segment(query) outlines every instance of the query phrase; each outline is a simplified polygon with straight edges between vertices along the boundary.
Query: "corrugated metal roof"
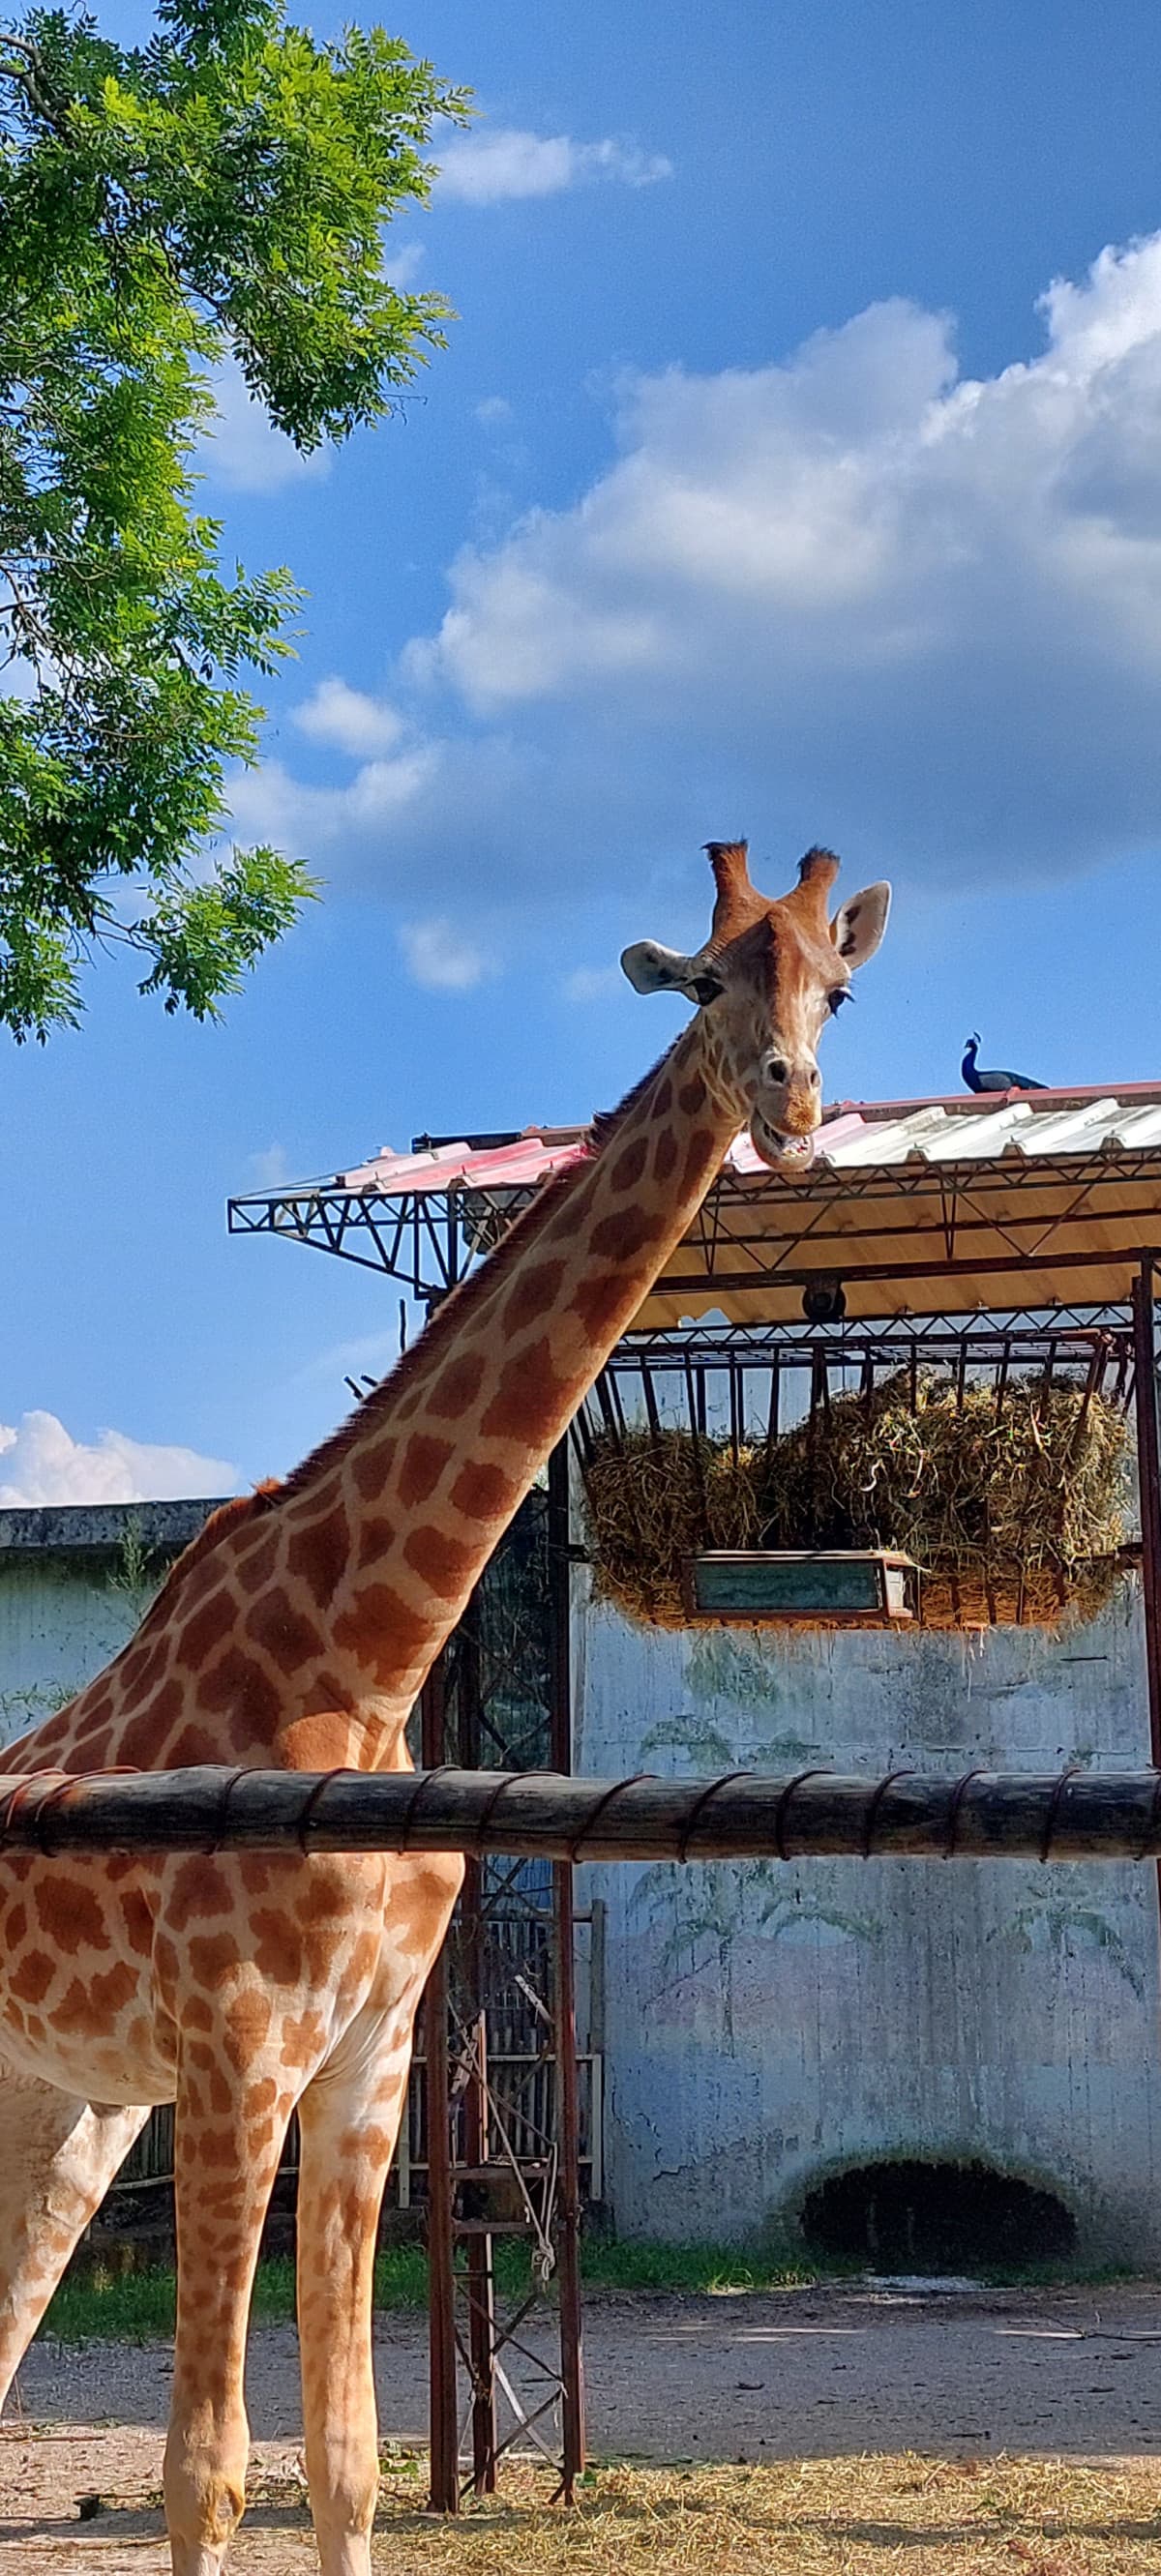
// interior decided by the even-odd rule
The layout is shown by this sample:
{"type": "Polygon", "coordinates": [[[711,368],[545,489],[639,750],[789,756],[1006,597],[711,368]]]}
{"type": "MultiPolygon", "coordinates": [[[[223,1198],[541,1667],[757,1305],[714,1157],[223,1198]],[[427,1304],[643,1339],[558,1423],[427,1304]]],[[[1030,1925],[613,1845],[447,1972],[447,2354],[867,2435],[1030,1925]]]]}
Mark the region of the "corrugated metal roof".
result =
{"type": "MultiPolygon", "coordinates": [[[[670,1325],[714,1311],[738,1322],[800,1321],[804,1285],[821,1275],[842,1278],[851,1318],[1038,1306],[1118,1304],[1128,1296],[1137,1252],[1161,1247],[1161,1085],[877,1104],[843,1104],[830,1111],[817,1137],[813,1166],[801,1173],[770,1172],[744,1135],[733,1144],[705,1209],[636,1318],[640,1327],[670,1325]]],[[[519,1199],[584,1152],[585,1130],[530,1131],[510,1144],[474,1150],[466,1140],[403,1155],[388,1150],[336,1178],[334,1188],[389,1201],[452,1193],[479,1238],[478,1216],[490,1208],[494,1225],[508,1198],[519,1199]]]]}
{"type": "MultiPolygon", "coordinates": [[[[1025,1157],[1090,1155],[1108,1147],[1143,1153],[1161,1148],[1161,1086],[1145,1101],[1138,1097],[1106,1093],[1067,1094],[1066,1105],[1057,1105],[1059,1094],[1003,1095],[987,1100],[918,1102],[899,1110],[869,1103],[830,1111],[816,1139],[815,1165],[845,1170],[889,1166],[913,1158],[931,1163],[995,1161],[1010,1153],[1025,1157]]],[[[462,1185],[474,1190],[523,1192],[581,1156],[587,1130],[529,1130],[508,1145],[475,1151],[465,1140],[404,1154],[385,1147],[369,1161],[335,1176],[343,1187],[389,1197],[462,1185]]],[[[743,1132],[730,1149],[725,1166],[739,1174],[776,1182],[743,1132]]],[[[789,1185],[799,1192],[803,1182],[793,1178],[789,1185]]]]}

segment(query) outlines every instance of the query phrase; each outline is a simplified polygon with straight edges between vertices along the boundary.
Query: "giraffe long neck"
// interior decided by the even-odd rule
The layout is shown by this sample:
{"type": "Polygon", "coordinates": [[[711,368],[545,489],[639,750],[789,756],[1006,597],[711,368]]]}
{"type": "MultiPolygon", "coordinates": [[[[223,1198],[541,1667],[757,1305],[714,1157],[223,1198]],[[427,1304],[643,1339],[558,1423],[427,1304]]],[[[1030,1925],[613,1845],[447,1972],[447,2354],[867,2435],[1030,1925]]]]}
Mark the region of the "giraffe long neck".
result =
{"type": "Polygon", "coordinates": [[[384,1722],[401,1723],[507,1523],[699,1207],[739,1122],[719,1077],[703,1019],[697,1018],[612,1124],[607,1142],[528,1210],[501,1250],[455,1292],[396,1375],[385,1381],[350,1427],[295,1478],[275,1517],[296,1523],[288,1555],[317,1595],[311,1614],[326,1620],[328,1650],[362,1671],[384,1722]]]}

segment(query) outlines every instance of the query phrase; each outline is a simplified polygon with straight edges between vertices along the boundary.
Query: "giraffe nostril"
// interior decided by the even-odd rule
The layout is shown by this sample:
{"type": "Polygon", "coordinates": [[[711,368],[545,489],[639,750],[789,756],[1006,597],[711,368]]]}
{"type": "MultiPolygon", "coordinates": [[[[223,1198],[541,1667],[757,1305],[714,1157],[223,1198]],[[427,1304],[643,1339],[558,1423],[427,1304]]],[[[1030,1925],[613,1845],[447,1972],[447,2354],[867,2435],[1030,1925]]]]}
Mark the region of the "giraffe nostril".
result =
{"type": "Polygon", "coordinates": [[[777,1084],[785,1083],[789,1076],[789,1069],[785,1060],[779,1057],[773,1057],[768,1060],[767,1067],[768,1076],[771,1081],[777,1084]]]}
{"type": "Polygon", "coordinates": [[[812,1087],[819,1088],[821,1084],[821,1073],[818,1067],[811,1067],[809,1077],[812,1087]]]}

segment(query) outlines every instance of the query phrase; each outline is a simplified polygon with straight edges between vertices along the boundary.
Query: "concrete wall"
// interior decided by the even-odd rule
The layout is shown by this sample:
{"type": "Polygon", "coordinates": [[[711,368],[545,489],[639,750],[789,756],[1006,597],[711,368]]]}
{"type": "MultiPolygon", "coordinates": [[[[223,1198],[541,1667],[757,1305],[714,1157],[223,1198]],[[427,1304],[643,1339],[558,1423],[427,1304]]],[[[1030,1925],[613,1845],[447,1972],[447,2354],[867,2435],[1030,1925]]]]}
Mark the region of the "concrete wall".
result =
{"type": "MultiPolygon", "coordinates": [[[[607,2179],[615,2224],[627,2235],[738,2240],[796,2212],[808,2187],[830,2171],[878,2156],[982,2157],[1059,2195],[1073,2213],[1084,2249],[1104,2255],[1161,2256],[1161,2046],[1156,1875],[1152,1867],[821,1862],[589,1868],[584,1888],[607,1904],[607,2179]]],[[[1138,1589],[1127,1585],[1098,1624],[1053,1636],[1009,1629],[972,1641],[939,1633],[647,1632],[588,1602],[580,1575],[575,1629],[576,1769],[593,1773],[795,1768],[816,1763],[857,1770],[1143,1765],[1150,1757],[1138,1589]]]]}
{"type": "Polygon", "coordinates": [[[203,1525],[213,1501],[174,1502],[0,1510],[0,1748],[38,1724],[100,1670],[131,1636],[166,1568],[203,1525]]]}

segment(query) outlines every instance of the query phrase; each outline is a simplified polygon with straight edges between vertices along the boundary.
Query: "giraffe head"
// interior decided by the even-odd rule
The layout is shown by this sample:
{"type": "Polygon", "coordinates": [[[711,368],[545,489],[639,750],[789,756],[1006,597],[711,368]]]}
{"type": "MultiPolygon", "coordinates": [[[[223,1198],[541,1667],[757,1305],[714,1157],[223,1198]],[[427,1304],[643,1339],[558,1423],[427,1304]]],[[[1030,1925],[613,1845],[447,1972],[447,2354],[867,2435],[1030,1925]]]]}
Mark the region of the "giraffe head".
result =
{"type": "Polygon", "coordinates": [[[707,844],[717,893],[709,937],[699,952],[686,956],[646,940],[626,949],[620,962],[637,991],[671,990],[685,993],[699,1005],[722,1088],[730,1094],[761,1158],[774,1169],[810,1162],[812,1135],[821,1119],[822,1087],[816,1052],[821,1030],[849,995],[852,972],[875,953],[886,927],[891,887],[882,881],[854,895],[830,918],[827,899],[839,871],[838,859],[816,847],[801,860],[796,888],[779,900],[763,896],[750,881],[746,842],[707,844]]]}

